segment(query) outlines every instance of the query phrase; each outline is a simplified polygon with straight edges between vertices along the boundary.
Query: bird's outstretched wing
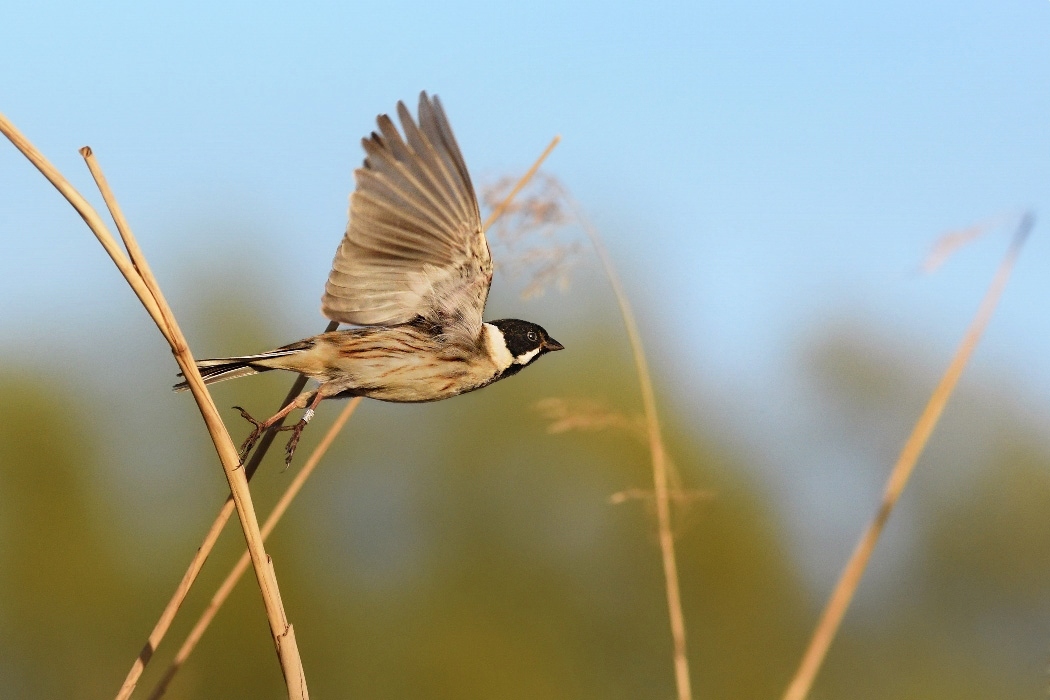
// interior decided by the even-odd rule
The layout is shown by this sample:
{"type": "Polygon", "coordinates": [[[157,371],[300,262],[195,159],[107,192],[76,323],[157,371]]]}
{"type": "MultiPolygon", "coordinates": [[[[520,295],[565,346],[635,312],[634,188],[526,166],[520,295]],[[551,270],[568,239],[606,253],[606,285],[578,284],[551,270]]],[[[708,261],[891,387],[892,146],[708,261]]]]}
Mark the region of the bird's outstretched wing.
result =
{"type": "Polygon", "coordinates": [[[322,301],[322,313],[331,320],[358,325],[397,325],[420,317],[441,327],[447,332],[463,332],[475,339],[481,330],[482,315],[492,276],[492,263],[474,190],[465,164],[438,97],[429,98],[425,92],[420,95],[418,127],[402,102],[397,107],[404,138],[387,115],[378,116],[378,131],[361,141],[367,154],[363,166],[355,171],[356,190],[351,196],[348,228],[336,255],[322,301]]]}

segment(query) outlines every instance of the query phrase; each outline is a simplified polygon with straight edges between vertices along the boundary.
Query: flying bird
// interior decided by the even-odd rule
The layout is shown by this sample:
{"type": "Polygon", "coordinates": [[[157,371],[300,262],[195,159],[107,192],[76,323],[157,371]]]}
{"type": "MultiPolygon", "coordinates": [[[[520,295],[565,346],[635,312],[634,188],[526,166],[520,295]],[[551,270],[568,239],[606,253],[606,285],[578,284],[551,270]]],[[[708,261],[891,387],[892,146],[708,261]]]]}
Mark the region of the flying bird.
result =
{"type": "MultiPolygon", "coordinates": [[[[335,256],[322,299],[322,312],[328,319],[356,327],[316,335],[260,354],[200,360],[196,363],[206,384],[277,369],[296,372],[319,382],[263,422],[235,406],[254,428],[240,448],[243,461],[261,435],[296,409],[306,409],[297,423],[279,429],[293,431],[285,452],[289,465],[302,432],[323,399],[359,396],[393,402],[429,402],[472,391],[513,375],[548,352],[564,349],[540,325],[518,319],[482,320],[494,268],[471,179],[439,99],[422,92],[419,99],[418,124],[401,101],[396,107],[403,135],[386,114],[377,117],[378,130],[361,140],[367,158],[355,172],[356,189],[350,197],[349,224],[335,256]]],[[[176,392],[189,389],[185,380],[174,387],[176,392]]]]}

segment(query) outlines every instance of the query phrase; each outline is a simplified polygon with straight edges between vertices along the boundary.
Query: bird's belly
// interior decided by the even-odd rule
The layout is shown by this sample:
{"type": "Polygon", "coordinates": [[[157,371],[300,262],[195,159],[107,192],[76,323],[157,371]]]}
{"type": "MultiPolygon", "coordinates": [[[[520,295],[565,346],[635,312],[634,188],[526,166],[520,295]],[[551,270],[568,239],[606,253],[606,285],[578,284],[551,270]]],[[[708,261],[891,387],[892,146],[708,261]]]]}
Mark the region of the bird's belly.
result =
{"type": "Polygon", "coordinates": [[[380,361],[357,358],[347,360],[339,373],[340,377],[330,382],[332,390],[338,389],[340,395],[357,395],[390,402],[426,402],[440,400],[480,388],[494,381],[497,373],[495,367],[489,363],[472,363],[461,360],[439,360],[411,355],[403,355],[395,358],[388,357],[380,361]]]}

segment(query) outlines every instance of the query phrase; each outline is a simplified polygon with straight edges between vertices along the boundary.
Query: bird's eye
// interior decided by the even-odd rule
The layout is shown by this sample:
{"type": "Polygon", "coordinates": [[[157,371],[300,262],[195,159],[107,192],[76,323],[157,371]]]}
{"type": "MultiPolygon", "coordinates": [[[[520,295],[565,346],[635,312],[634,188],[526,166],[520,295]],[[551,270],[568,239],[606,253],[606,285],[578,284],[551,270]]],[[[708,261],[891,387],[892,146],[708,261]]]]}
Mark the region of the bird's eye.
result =
{"type": "Polygon", "coordinates": [[[528,331],[527,335],[527,339],[531,342],[536,342],[538,339],[537,333],[534,331],[528,331]]]}

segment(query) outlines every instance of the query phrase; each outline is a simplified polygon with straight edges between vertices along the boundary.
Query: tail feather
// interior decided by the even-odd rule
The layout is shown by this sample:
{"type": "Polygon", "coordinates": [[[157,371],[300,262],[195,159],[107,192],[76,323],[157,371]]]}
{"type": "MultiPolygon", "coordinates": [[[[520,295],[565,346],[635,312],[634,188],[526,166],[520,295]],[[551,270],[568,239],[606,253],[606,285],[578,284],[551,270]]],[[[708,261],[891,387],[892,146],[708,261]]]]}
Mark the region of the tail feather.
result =
{"type": "MultiPolygon", "coordinates": [[[[298,353],[303,348],[297,347],[295,349],[289,348],[283,348],[265,353],[254,355],[235,357],[198,360],[196,364],[206,385],[225,380],[251,375],[271,370],[275,368],[256,364],[259,361],[298,353]]],[[[183,381],[173,386],[173,391],[180,392],[188,389],[188,382],[183,381]]],[[[185,375],[181,373],[177,374],[181,377],[185,375]]]]}

